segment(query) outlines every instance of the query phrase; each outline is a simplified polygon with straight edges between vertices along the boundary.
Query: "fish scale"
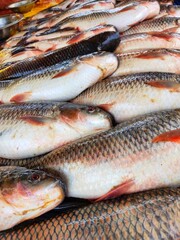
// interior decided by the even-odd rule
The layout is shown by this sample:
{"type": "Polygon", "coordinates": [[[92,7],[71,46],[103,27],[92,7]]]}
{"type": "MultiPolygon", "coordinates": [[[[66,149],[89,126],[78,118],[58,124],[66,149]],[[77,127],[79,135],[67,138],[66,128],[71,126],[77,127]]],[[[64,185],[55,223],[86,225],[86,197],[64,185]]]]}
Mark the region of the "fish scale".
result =
{"type": "Polygon", "coordinates": [[[179,215],[180,209],[179,203],[180,199],[180,188],[165,188],[167,189],[153,190],[134,194],[122,197],[114,200],[110,200],[93,204],[73,210],[65,212],[55,212],[53,216],[48,216],[40,221],[37,221],[33,223],[28,223],[24,226],[20,226],[6,232],[0,233],[0,239],[2,240],[35,239],[53,239],[51,240],[60,239],[86,239],[90,240],[99,239],[99,235],[103,239],[120,239],[124,240],[131,239],[148,239],[146,240],[157,239],[171,240],[180,238],[179,215]]]}
{"type": "Polygon", "coordinates": [[[64,146],[38,159],[31,161],[25,159],[21,160],[0,160],[0,165],[18,165],[33,168],[39,167],[49,169],[58,172],[64,176],[67,186],[67,196],[91,199],[102,199],[118,195],[154,188],[169,186],[176,186],[180,184],[179,167],[179,162],[180,144],[172,139],[177,135],[177,141],[178,141],[180,121],[180,110],[174,110],[164,111],[143,116],[124,122],[105,132],[87,137],[64,146]],[[115,186],[118,193],[112,192],[115,186]]]}
{"type": "Polygon", "coordinates": [[[137,33],[154,32],[162,32],[167,30],[171,31],[171,29],[175,28],[179,28],[180,26],[180,18],[172,17],[162,17],[160,18],[147,20],[136,25],[122,33],[124,35],[129,35],[137,33]]]}

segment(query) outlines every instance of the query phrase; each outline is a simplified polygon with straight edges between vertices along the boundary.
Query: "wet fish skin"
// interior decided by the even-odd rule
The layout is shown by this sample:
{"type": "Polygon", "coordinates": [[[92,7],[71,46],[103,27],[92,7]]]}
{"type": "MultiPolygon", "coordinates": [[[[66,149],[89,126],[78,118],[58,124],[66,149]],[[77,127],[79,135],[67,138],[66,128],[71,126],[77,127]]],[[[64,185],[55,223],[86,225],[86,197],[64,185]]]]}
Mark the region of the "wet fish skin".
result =
{"type": "Polygon", "coordinates": [[[138,33],[159,32],[161,32],[169,30],[170,32],[172,28],[172,32],[174,28],[179,28],[180,26],[180,18],[172,17],[161,17],[159,18],[158,18],[147,20],[136,25],[129,29],[124,32],[123,31],[123,35],[128,35],[138,33]]]}
{"type": "Polygon", "coordinates": [[[32,170],[24,168],[18,167],[0,167],[0,227],[0,231],[8,229],[23,221],[34,218],[54,208],[64,200],[65,192],[65,188],[63,183],[61,179],[52,176],[52,175],[39,170],[32,170]]]}
{"type": "Polygon", "coordinates": [[[112,2],[104,1],[100,1],[96,2],[92,2],[82,5],[75,6],[70,9],[67,9],[66,11],[54,16],[54,17],[49,20],[48,20],[44,23],[37,26],[37,29],[45,28],[50,28],[57,24],[58,24],[63,20],[68,17],[76,14],[83,13],[89,11],[94,11],[101,10],[110,9],[114,8],[114,4],[112,2]]]}
{"type": "Polygon", "coordinates": [[[180,146],[179,142],[180,110],[169,110],[142,116],[133,119],[122,123],[107,131],[91,136],[85,138],[64,146],[42,157],[33,161],[25,160],[0,160],[0,165],[14,165],[14,164],[31,168],[44,168],[58,172],[64,177],[67,188],[67,196],[80,198],[102,200],[107,198],[116,197],[123,194],[128,194],[134,192],[163,187],[180,186],[179,163],[180,146]]]}
{"type": "Polygon", "coordinates": [[[44,32],[47,33],[51,33],[60,29],[68,28],[68,27],[77,29],[82,31],[83,30],[102,24],[109,24],[114,26],[119,30],[117,31],[122,32],[128,29],[133,25],[140,22],[149,17],[149,13],[150,15],[152,12],[152,8],[154,11],[154,16],[155,16],[159,13],[160,7],[159,9],[159,4],[156,2],[145,2],[138,4],[134,3],[134,6],[127,7],[122,9],[121,7],[108,10],[98,11],[81,14],[77,14],[69,17],[63,20],[60,24],[56,25],[48,31],[44,32]]]}
{"type": "Polygon", "coordinates": [[[23,78],[23,77],[14,81],[10,84],[2,89],[1,102],[6,103],[10,103],[14,102],[18,103],[25,102],[29,102],[45,100],[50,100],[67,101],[72,99],[79,95],[83,91],[97,82],[112,74],[116,70],[118,66],[118,61],[116,56],[112,53],[104,52],[87,55],[80,57],[67,61],[62,64],[57,64],[51,67],[44,68],[44,70],[23,78]]]}
{"type": "Polygon", "coordinates": [[[89,240],[101,238],[108,239],[120,239],[124,240],[131,239],[145,239],[149,240],[154,239],[162,239],[166,240],[173,239],[178,239],[180,235],[179,215],[180,209],[179,205],[180,197],[180,188],[165,188],[167,189],[154,190],[133,194],[112,200],[107,200],[102,202],[96,203],[63,213],[64,212],[57,212],[53,214],[55,216],[47,217],[38,222],[30,223],[23,226],[19,226],[9,231],[0,233],[0,240],[19,240],[41,238],[42,240],[49,239],[55,240],[56,239],[80,239],[84,238],[89,240]]]}
{"type": "Polygon", "coordinates": [[[1,67],[4,68],[8,65],[6,65],[2,66],[2,64],[9,63],[7,64],[12,64],[18,61],[20,61],[28,58],[37,56],[46,52],[57,50],[70,45],[92,37],[98,34],[106,32],[116,32],[116,30],[113,26],[103,25],[104,26],[100,26],[86,30],[87,31],[77,33],[72,35],[64,36],[63,36],[59,38],[45,40],[37,41],[33,43],[28,43],[28,45],[24,47],[18,47],[9,49],[5,49],[0,52],[1,56],[1,62],[2,62],[1,67]]]}
{"type": "Polygon", "coordinates": [[[168,73],[151,72],[153,73],[139,73],[135,74],[109,78],[106,79],[101,82],[97,83],[90,88],[85,91],[72,101],[77,104],[85,104],[89,105],[98,106],[111,113],[116,121],[116,122],[120,122],[141,115],[152,112],[164,110],[169,109],[173,109],[180,108],[180,75],[168,73]]]}
{"type": "Polygon", "coordinates": [[[122,75],[138,73],[143,72],[167,72],[171,73],[180,74],[180,50],[174,49],[150,49],[146,50],[141,50],[137,51],[118,54],[118,57],[120,64],[116,71],[114,72],[112,76],[114,77],[122,75]]]}
{"type": "Polygon", "coordinates": [[[27,103],[18,105],[14,104],[0,105],[0,129],[1,133],[0,154],[1,157],[15,159],[28,158],[40,155],[49,152],[54,149],[79,138],[95,133],[109,129],[111,126],[111,117],[105,112],[95,107],[91,107],[69,103],[55,102],[50,102],[47,101],[43,102],[39,102],[27,103]]]}
{"type": "Polygon", "coordinates": [[[118,32],[104,32],[86,40],[84,40],[76,44],[73,44],[69,46],[62,48],[62,49],[50,52],[44,54],[36,57],[27,59],[26,61],[22,61],[15,64],[7,68],[0,72],[0,80],[10,79],[14,78],[18,78],[26,76],[36,72],[36,71],[40,71],[45,67],[49,67],[53,66],[61,61],[61,62],[66,61],[75,57],[84,55],[99,51],[106,51],[113,52],[119,44],[120,40],[120,37],[118,32]]]}
{"type": "Polygon", "coordinates": [[[137,34],[127,35],[121,37],[121,42],[115,51],[115,53],[122,53],[127,52],[140,50],[147,49],[158,49],[162,48],[171,49],[180,49],[180,34],[174,33],[156,32],[152,32],[154,33],[141,33],[137,34]]]}

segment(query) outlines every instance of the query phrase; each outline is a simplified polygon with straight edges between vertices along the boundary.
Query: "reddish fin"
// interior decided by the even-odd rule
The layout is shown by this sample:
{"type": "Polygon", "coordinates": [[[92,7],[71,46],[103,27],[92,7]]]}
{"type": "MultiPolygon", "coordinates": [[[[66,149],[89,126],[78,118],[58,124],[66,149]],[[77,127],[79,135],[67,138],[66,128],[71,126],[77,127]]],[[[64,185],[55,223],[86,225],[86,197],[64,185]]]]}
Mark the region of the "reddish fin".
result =
{"type": "Polygon", "coordinates": [[[84,33],[81,33],[71,38],[67,43],[69,44],[73,44],[78,42],[84,39],[85,35],[84,33]]]}
{"type": "MultiPolygon", "coordinates": [[[[103,32],[105,32],[106,28],[99,28],[98,26],[98,28],[91,31],[95,34],[99,34],[103,32]]],[[[108,28],[107,27],[107,29],[108,29],[108,28]]]]}
{"type": "Polygon", "coordinates": [[[153,82],[148,82],[147,84],[153,87],[159,88],[162,89],[168,89],[172,92],[180,92],[180,83],[165,81],[155,81],[153,82]]]}
{"type": "Polygon", "coordinates": [[[160,136],[155,137],[152,141],[154,142],[152,143],[160,142],[164,142],[168,141],[173,142],[180,143],[180,129],[176,129],[176,130],[169,131],[159,135],[160,136]]]}
{"type": "Polygon", "coordinates": [[[29,95],[30,97],[32,93],[30,92],[26,92],[24,93],[18,94],[14,96],[10,99],[10,102],[20,103],[26,101],[29,97],[29,95]]]}
{"type": "Polygon", "coordinates": [[[120,13],[129,11],[134,10],[136,10],[136,6],[130,6],[125,8],[124,8],[118,11],[120,12],[120,13]]]}
{"type": "Polygon", "coordinates": [[[136,58],[143,59],[147,59],[145,60],[150,59],[154,59],[158,58],[162,60],[165,58],[163,58],[164,56],[160,53],[155,53],[151,52],[153,53],[147,53],[141,54],[135,57],[136,58]]]}
{"type": "Polygon", "coordinates": [[[24,116],[19,119],[21,119],[26,122],[32,125],[37,126],[42,126],[46,125],[47,121],[47,119],[45,118],[40,117],[28,116],[24,116]]]}
{"type": "Polygon", "coordinates": [[[171,35],[167,33],[159,32],[155,32],[151,34],[154,38],[155,37],[161,38],[168,41],[172,39],[172,35],[171,35]]]}
{"type": "Polygon", "coordinates": [[[134,185],[134,180],[131,179],[111,189],[110,191],[94,201],[96,202],[101,201],[106,199],[113,198],[120,196],[126,193],[129,188],[134,185]]]}
{"type": "Polygon", "coordinates": [[[58,73],[54,76],[53,77],[52,79],[59,78],[59,77],[63,77],[71,73],[71,68],[69,68],[65,70],[58,73]]]}
{"type": "Polygon", "coordinates": [[[111,103],[110,103],[98,105],[98,107],[102,108],[102,109],[107,111],[110,110],[115,103],[115,102],[111,103]]]}

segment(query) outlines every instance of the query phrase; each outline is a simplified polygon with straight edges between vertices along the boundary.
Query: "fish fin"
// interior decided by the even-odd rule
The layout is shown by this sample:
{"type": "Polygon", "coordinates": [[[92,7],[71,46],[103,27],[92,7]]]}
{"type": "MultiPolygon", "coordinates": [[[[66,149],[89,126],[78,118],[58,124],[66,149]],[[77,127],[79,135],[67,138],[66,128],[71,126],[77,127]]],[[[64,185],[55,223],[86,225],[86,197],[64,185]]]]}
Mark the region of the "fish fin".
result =
{"type": "Polygon", "coordinates": [[[164,32],[153,32],[150,34],[154,37],[162,38],[163,39],[168,41],[172,39],[172,35],[169,34],[164,32]]]}
{"type": "Polygon", "coordinates": [[[35,116],[24,116],[20,118],[21,120],[25,121],[25,122],[35,126],[43,126],[47,124],[48,120],[48,118],[46,118],[35,116]]]}
{"type": "Polygon", "coordinates": [[[136,58],[148,60],[149,59],[154,59],[158,58],[162,60],[164,59],[162,54],[160,53],[156,53],[156,54],[152,52],[153,53],[149,52],[151,53],[144,53],[134,57],[136,58]]]}
{"type": "Polygon", "coordinates": [[[159,135],[160,136],[155,137],[152,141],[153,143],[162,142],[170,141],[171,142],[180,143],[180,129],[176,129],[176,130],[169,131],[159,135]]]}
{"type": "Polygon", "coordinates": [[[134,180],[130,179],[131,180],[128,180],[125,182],[119,185],[112,188],[109,192],[98,198],[93,201],[97,202],[108,199],[113,198],[115,198],[122,195],[126,193],[129,188],[134,184],[134,180]]]}
{"type": "Polygon", "coordinates": [[[23,92],[25,93],[21,93],[14,96],[10,99],[10,102],[20,103],[26,101],[29,97],[30,95],[31,97],[32,92],[23,92]]]}
{"type": "Polygon", "coordinates": [[[129,6],[119,10],[118,12],[123,13],[121,12],[126,12],[132,10],[136,10],[136,5],[132,5],[134,6],[129,6]]]}
{"type": "Polygon", "coordinates": [[[116,102],[112,102],[112,103],[101,104],[97,106],[101,108],[102,108],[102,109],[107,111],[111,109],[111,108],[115,103],[116,102]]]}
{"type": "Polygon", "coordinates": [[[153,82],[148,82],[147,84],[153,87],[159,88],[162,89],[168,89],[172,92],[180,92],[180,83],[165,81],[155,81],[153,82]]]}
{"type": "Polygon", "coordinates": [[[84,33],[81,33],[71,38],[67,43],[69,44],[73,44],[78,42],[84,39],[85,35],[84,33]]]}
{"type": "Polygon", "coordinates": [[[63,70],[59,72],[55,75],[54,75],[52,79],[59,78],[59,77],[63,77],[71,73],[72,72],[72,68],[67,68],[69,69],[63,70]]]}

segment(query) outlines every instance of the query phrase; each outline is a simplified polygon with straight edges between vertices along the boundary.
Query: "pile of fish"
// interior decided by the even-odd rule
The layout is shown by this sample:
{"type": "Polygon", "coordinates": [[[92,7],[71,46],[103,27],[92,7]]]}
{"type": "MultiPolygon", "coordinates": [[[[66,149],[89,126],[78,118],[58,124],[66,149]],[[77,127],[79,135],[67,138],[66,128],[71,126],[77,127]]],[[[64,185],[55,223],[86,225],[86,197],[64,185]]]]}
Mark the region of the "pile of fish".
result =
{"type": "Polygon", "coordinates": [[[110,239],[180,239],[180,81],[180,7],[172,4],[171,0],[132,0],[115,2],[115,0],[66,0],[60,4],[40,12],[31,18],[25,20],[21,31],[14,35],[1,45],[0,56],[0,225],[0,239],[99,239],[99,237],[110,239]],[[17,224],[30,219],[29,223],[17,224]],[[70,204],[66,203],[72,198],[70,204]],[[53,209],[50,213],[45,213],[53,209]]]}

